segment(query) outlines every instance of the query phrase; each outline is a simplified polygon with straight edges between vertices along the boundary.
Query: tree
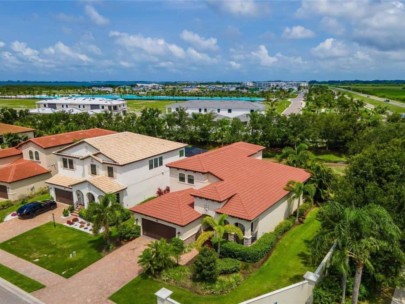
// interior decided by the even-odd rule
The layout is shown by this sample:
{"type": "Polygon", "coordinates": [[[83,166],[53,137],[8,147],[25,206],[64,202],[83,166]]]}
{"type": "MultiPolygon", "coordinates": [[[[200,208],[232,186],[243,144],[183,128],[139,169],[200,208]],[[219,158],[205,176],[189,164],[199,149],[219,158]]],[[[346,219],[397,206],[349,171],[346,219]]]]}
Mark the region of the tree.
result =
{"type": "Polygon", "coordinates": [[[303,143],[300,144],[294,148],[289,147],[285,147],[282,151],[282,153],[277,157],[279,161],[285,160],[287,164],[291,166],[298,167],[306,168],[309,164],[310,160],[313,158],[313,154],[309,151],[308,150],[308,145],[307,145],[303,143]]]}
{"type": "Polygon", "coordinates": [[[214,251],[208,247],[204,247],[200,252],[194,264],[193,279],[196,281],[211,282],[211,283],[216,281],[219,274],[217,264],[217,257],[214,251]]]}
{"type": "Polygon", "coordinates": [[[201,233],[197,240],[196,245],[197,243],[197,248],[201,248],[206,241],[211,239],[213,242],[217,242],[218,249],[217,250],[218,256],[220,255],[221,243],[223,241],[223,237],[225,233],[231,233],[236,234],[239,238],[243,239],[243,234],[239,227],[229,224],[225,224],[225,219],[226,221],[227,215],[222,213],[217,220],[209,216],[205,217],[203,220],[203,225],[209,226],[213,230],[208,230],[201,233]]]}
{"type": "Polygon", "coordinates": [[[142,266],[145,272],[152,275],[152,276],[156,276],[162,271],[173,266],[174,264],[173,253],[172,248],[165,239],[162,239],[158,241],[153,241],[152,243],[148,244],[147,248],[143,251],[138,260],[138,264],[142,266]]]}
{"type": "Polygon", "coordinates": [[[322,202],[326,201],[331,198],[332,194],[332,188],[336,181],[336,177],[332,170],[324,165],[317,162],[312,162],[308,170],[311,174],[311,178],[310,182],[315,188],[314,198],[315,202],[322,202]]]}
{"type": "Polygon", "coordinates": [[[185,246],[184,241],[177,237],[172,238],[172,239],[170,244],[172,249],[173,254],[176,260],[177,265],[179,264],[179,260],[181,256],[184,252],[185,250],[185,246]]]}
{"type": "Polygon", "coordinates": [[[296,211],[296,221],[298,224],[299,218],[299,209],[301,202],[301,198],[304,196],[311,201],[315,193],[315,189],[314,185],[310,184],[306,184],[292,180],[290,180],[285,187],[285,191],[286,190],[293,193],[290,197],[291,202],[295,199],[299,200],[298,201],[298,205],[296,211]]]}
{"type": "Polygon", "coordinates": [[[16,146],[22,142],[26,141],[28,138],[28,136],[26,135],[15,133],[9,133],[3,135],[3,142],[7,147],[11,148],[16,146]]]}
{"type": "Polygon", "coordinates": [[[119,215],[123,212],[123,208],[120,204],[116,202],[116,196],[113,194],[107,194],[101,197],[98,204],[93,204],[89,216],[92,220],[93,224],[93,232],[96,236],[103,227],[103,236],[107,244],[110,245],[110,222],[116,223],[119,219],[119,215]]]}

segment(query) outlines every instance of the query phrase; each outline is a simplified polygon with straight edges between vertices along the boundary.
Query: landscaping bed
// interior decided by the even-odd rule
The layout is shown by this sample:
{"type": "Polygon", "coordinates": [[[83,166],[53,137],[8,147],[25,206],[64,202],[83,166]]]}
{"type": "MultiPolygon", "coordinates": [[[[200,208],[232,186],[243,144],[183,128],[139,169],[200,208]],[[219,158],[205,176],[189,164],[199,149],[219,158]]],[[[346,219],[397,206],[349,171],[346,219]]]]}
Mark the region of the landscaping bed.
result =
{"type": "Polygon", "coordinates": [[[105,246],[104,239],[100,236],[93,236],[60,224],[55,225],[51,222],[31,230],[0,244],[0,248],[8,252],[62,276],[68,278],[95,262],[103,257],[103,250],[105,246]]]}
{"type": "MultiPolygon", "coordinates": [[[[223,285],[222,292],[229,292],[228,294],[214,295],[200,295],[184,288],[179,287],[177,281],[175,285],[162,281],[165,280],[175,283],[177,277],[181,281],[189,275],[186,269],[179,267],[172,271],[170,279],[165,278],[166,273],[158,280],[153,279],[145,275],[139,276],[111,296],[111,300],[117,303],[131,303],[136,296],[142,293],[143,298],[137,298],[140,303],[151,303],[157,301],[154,293],[163,287],[167,288],[173,291],[172,298],[183,304],[188,303],[237,303],[263,294],[289,285],[301,281],[306,271],[313,270],[308,261],[308,253],[307,242],[311,240],[319,228],[319,222],[316,220],[317,208],[308,214],[305,223],[296,226],[286,233],[283,238],[279,241],[272,252],[270,257],[262,263],[252,264],[242,264],[241,275],[246,275],[245,280],[237,283],[233,290],[227,291],[226,284],[232,285],[232,281],[237,281],[234,275],[223,276],[223,278],[229,278],[227,283],[220,281],[223,285]]],[[[216,294],[215,285],[210,285],[210,292],[216,294]]]]}
{"type": "Polygon", "coordinates": [[[27,292],[32,292],[40,289],[46,286],[44,286],[44,285],[13,270],[1,264],[0,265],[0,277],[6,280],[27,292]]]}

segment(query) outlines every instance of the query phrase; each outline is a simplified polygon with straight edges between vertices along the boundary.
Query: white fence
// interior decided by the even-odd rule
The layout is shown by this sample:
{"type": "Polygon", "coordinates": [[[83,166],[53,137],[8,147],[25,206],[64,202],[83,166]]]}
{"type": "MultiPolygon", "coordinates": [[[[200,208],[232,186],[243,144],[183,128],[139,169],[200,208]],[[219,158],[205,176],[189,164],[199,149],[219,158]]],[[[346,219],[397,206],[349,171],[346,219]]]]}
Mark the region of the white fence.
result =
{"type": "MultiPolygon", "coordinates": [[[[241,304],[312,304],[312,294],[315,286],[326,274],[327,269],[330,263],[335,248],[334,244],[319,265],[315,272],[307,272],[304,276],[304,281],[291,285],[240,303],[241,304]]],[[[157,304],[180,304],[169,297],[173,293],[165,288],[163,288],[155,294],[157,297],[157,304]]]]}

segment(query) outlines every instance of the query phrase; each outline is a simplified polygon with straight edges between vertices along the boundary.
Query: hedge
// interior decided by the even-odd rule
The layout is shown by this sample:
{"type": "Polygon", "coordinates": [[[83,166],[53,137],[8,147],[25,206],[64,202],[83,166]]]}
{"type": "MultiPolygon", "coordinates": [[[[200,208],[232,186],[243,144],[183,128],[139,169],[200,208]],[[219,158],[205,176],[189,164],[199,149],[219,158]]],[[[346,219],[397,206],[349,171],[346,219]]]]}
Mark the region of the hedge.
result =
{"type": "Polygon", "coordinates": [[[225,242],[221,247],[221,256],[227,258],[231,258],[239,260],[245,262],[254,263],[259,261],[263,258],[272,250],[278,239],[278,237],[282,235],[292,227],[294,222],[294,218],[289,218],[278,225],[273,232],[266,233],[261,237],[252,245],[248,247],[234,242],[225,242]]]}
{"type": "Polygon", "coordinates": [[[241,261],[230,258],[223,258],[225,259],[220,259],[217,261],[217,265],[219,273],[220,274],[229,274],[239,272],[241,267],[240,262],[241,261]]]}
{"type": "Polygon", "coordinates": [[[8,208],[14,205],[13,204],[11,201],[7,200],[6,201],[0,202],[0,210],[3,210],[8,208]]]}

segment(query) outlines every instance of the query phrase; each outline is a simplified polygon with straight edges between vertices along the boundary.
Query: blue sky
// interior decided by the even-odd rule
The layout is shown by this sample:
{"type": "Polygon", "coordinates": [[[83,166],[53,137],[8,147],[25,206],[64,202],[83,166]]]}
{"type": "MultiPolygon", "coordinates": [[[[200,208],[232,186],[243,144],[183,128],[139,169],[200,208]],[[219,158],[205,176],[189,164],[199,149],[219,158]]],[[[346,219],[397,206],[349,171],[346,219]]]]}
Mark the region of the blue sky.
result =
{"type": "Polygon", "coordinates": [[[152,0],[138,1],[7,1],[0,1],[0,80],[47,80],[51,81],[76,80],[132,80],[169,81],[184,80],[207,81],[288,80],[377,79],[405,79],[405,3],[401,0],[338,0],[266,1],[242,0],[156,1],[152,0]]]}

